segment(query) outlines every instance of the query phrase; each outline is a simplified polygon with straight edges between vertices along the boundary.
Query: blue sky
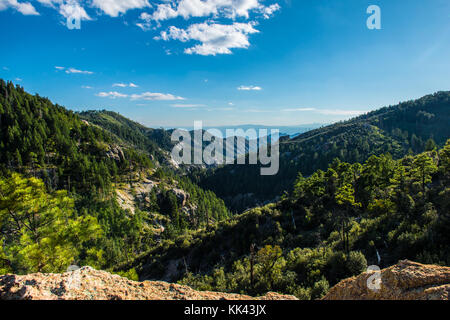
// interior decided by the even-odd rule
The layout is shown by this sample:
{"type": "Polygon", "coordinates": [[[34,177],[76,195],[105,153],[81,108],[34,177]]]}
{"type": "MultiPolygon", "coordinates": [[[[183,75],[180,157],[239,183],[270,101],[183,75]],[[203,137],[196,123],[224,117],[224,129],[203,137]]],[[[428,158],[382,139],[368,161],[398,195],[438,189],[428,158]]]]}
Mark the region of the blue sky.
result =
{"type": "Polygon", "coordinates": [[[20,84],[29,92],[47,96],[53,101],[74,110],[104,109],[113,110],[151,127],[192,126],[195,120],[203,120],[206,126],[237,125],[241,124],[290,125],[313,123],[328,123],[348,118],[361,113],[442,90],[450,90],[450,0],[396,0],[376,1],[350,0],[346,1],[318,0],[170,0],[157,1],[137,0],[0,0],[0,77],[20,84]],[[366,25],[368,5],[378,5],[381,10],[381,30],[369,30],[366,25]],[[65,17],[75,15],[81,19],[81,29],[68,30],[65,17]]]}

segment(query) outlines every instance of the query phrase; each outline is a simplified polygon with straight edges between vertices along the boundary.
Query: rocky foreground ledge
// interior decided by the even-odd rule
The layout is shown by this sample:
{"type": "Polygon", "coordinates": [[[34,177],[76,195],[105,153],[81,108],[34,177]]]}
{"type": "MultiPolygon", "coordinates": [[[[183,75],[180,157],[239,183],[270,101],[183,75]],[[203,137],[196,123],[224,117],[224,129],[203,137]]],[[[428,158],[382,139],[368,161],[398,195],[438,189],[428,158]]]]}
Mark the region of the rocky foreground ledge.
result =
{"type": "Polygon", "coordinates": [[[398,262],[398,264],[382,270],[377,273],[373,271],[362,274],[358,276],[343,280],[333,287],[324,298],[324,300],[449,300],[450,294],[450,268],[432,265],[426,265],[405,260],[398,262]],[[381,280],[378,287],[373,286],[377,278],[381,280]],[[372,290],[368,286],[368,279],[371,284],[372,290]]]}
{"type": "MultiPolygon", "coordinates": [[[[22,276],[14,275],[8,275],[0,276],[0,300],[255,300],[296,300],[293,296],[269,293],[264,296],[256,298],[244,295],[213,292],[200,292],[186,286],[156,281],[135,282],[122,277],[88,267],[84,267],[75,271],[59,274],[43,274],[39,273],[22,276]]],[[[405,260],[395,265],[377,272],[368,272],[342,281],[332,288],[323,300],[449,300],[450,294],[450,268],[432,265],[426,265],[405,260]],[[378,282],[379,286],[374,287],[378,282]]]]}
{"type": "Polygon", "coordinates": [[[297,299],[292,296],[269,293],[264,296],[256,298],[244,295],[197,291],[187,286],[151,281],[137,282],[103,271],[98,271],[90,267],[84,267],[75,271],[59,274],[43,274],[39,273],[22,276],[12,275],[0,276],[0,300],[7,300],[255,300],[292,300],[297,299]]]}

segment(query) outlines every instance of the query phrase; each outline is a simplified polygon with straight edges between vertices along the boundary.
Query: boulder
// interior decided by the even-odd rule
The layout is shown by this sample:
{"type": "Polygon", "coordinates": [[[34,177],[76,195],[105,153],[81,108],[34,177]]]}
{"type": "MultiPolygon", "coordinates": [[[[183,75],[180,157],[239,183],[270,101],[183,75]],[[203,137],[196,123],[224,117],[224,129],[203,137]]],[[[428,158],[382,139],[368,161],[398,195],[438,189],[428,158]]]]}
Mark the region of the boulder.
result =
{"type": "Polygon", "coordinates": [[[402,260],[397,264],[380,271],[370,271],[342,281],[330,289],[329,293],[322,299],[326,300],[448,300],[450,295],[450,267],[422,264],[406,260],[402,260]]]}

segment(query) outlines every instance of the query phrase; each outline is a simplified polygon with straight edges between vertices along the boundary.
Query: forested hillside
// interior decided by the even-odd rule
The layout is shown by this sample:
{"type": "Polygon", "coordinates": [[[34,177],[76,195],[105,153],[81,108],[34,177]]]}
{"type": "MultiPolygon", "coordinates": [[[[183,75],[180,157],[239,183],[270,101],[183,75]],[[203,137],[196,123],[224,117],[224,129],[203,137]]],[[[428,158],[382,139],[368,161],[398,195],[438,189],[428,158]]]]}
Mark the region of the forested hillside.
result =
{"type": "Polygon", "coordinates": [[[171,132],[163,129],[154,129],[148,128],[138,123],[128,119],[117,113],[110,111],[103,110],[101,111],[86,111],[79,114],[80,118],[107,130],[126,142],[132,145],[134,148],[145,151],[155,157],[158,161],[162,162],[167,161],[168,157],[163,151],[171,152],[173,145],[171,141],[171,132]]]}
{"type": "Polygon", "coordinates": [[[252,165],[229,165],[219,168],[215,168],[208,171],[200,170],[193,172],[192,179],[204,188],[212,190],[223,199],[234,212],[241,212],[245,209],[274,199],[285,191],[290,191],[298,171],[307,176],[319,169],[323,170],[336,158],[349,163],[363,162],[373,155],[391,154],[394,159],[398,159],[408,154],[416,154],[427,150],[431,150],[437,145],[442,146],[450,135],[450,92],[439,92],[419,99],[384,108],[350,120],[307,132],[293,139],[283,139],[280,143],[280,169],[278,174],[274,176],[260,176],[260,167],[252,165]]]}
{"type": "Polygon", "coordinates": [[[277,203],[255,209],[206,229],[181,236],[173,242],[164,242],[124,268],[134,266],[142,279],[164,279],[190,285],[197,289],[244,293],[256,295],[269,291],[293,294],[302,299],[319,298],[332,286],[340,280],[364,271],[368,265],[389,266],[401,259],[411,259],[419,262],[450,265],[450,139],[442,150],[435,149],[415,156],[408,156],[396,161],[389,155],[371,156],[364,164],[333,161],[326,171],[318,170],[308,177],[298,174],[291,193],[285,196],[277,203]]]}
{"type": "MultiPolygon", "coordinates": [[[[115,118],[117,126],[108,126],[99,119],[92,123],[38,95],[30,95],[20,87],[0,80],[0,272],[26,273],[39,271],[52,272],[63,272],[70,264],[89,265],[99,268],[108,269],[115,265],[129,260],[138,254],[148,250],[162,239],[169,239],[189,229],[194,229],[230,216],[222,200],[218,199],[213,192],[203,190],[184,177],[179,177],[169,169],[158,167],[158,159],[164,156],[164,151],[149,140],[136,134],[134,129],[139,125],[115,114],[111,114],[111,124],[115,118]],[[125,205],[118,201],[120,192],[128,201],[125,205]],[[135,192],[144,185],[148,187],[141,190],[138,198],[135,192]],[[169,190],[178,189],[177,194],[169,190]]],[[[143,135],[149,133],[142,129],[143,135]]]]}
{"type": "Polygon", "coordinates": [[[14,87],[12,83],[7,84],[0,79],[0,119],[1,123],[0,134],[0,167],[3,171],[12,170],[39,176],[53,189],[67,189],[71,191],[86,193],[106,190],[117,175],[125,173],[138,167],[145,168],[151,168],[152,164],[148,157],[134,149],[128,148],[122,149],[124,157],[117,161],[105,155],[118,143],[107,131],[91,126],[87,123],[82,122],[76,114],[50,102],[47,98],[43,98],[38,95],[34,96],[27,93],[20,87],[14,87]]]}

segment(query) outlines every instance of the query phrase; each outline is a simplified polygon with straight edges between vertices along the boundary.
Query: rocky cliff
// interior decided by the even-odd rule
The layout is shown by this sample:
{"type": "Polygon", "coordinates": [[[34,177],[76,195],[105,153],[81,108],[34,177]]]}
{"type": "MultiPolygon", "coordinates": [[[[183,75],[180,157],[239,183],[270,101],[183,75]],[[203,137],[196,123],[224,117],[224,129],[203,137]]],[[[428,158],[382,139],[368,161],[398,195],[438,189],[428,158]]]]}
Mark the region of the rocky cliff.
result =
{"type": "Polygon", "coordinates": [[[380,271],[371,271],[342,281],[332,288],[324,298],[326,300],[448,300],[450,296],[450,268],[432,265],[426,265],[405,260],[395,265],[380,271]]]}
{"type": "Polygon", "coordinates": [[[0,300],[250,300],[254,299],[265,300],[293,300],[295,297],[273,293],[269,293],[262,297],[254,298],[245,295],[210,292],[200,292],[186,286],[161,282],[135,282],[107,272],[95,270],[89,267],[84,267],[80,269],[62,274],[43,274],[39,273],[22,276],[14,275],[8,275],[0,276],[0,300]]]}

